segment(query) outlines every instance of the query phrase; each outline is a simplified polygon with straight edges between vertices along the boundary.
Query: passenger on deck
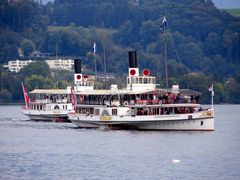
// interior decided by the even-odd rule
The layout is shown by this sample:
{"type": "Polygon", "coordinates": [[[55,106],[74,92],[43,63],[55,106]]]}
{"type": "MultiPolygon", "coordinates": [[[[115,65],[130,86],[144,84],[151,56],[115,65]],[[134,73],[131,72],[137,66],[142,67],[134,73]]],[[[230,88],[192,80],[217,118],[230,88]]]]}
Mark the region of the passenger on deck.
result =
{"type": "Polygon", "coordinates": [[[184,113],[189,113],[189,112],[188,108],[184,108],[184,112],[183,110],[184,113]]]}
{"type": "Polygon", "coordinates": [[[196,103],[199,103],[200,97],[200,96],[201,95],[197,94],[194,99],[195,99],[196,103]]]}
{"type": "Polygon", "coordinates": [[[144,110],[144,115],[148,115],[148,111],[146,110],[144,110]]]}
{"type": "Polygon", "coordinates": [[[141,111],[138,109],[137,114],[138,115],[142,115],[141,111]]]}
{"type": "Polygon", "coordinates": [[[179,103],[180,101],[180,94],[179,92],[175,98],[175,103],[179,103]]]}

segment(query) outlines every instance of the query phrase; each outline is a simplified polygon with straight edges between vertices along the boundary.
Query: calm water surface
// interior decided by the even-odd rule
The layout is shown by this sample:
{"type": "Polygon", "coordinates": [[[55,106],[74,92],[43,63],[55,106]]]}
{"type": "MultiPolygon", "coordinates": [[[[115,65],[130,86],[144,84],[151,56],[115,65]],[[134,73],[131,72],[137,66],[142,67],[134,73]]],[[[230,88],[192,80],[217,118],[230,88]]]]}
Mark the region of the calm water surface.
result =
{"type": "Polygon", "coordinates": [[[216,105],[215,132],[173,132],[145,131],[107,130],[101,129],[93,130],[76,128],[72,123],[49,123],[28,121],[26,116],[22,115],[20,106],[0,106],[0,179],[240,179],[240,105],[216,105]],[[178,159],[181,163],[173,163],[172,159],[178,159]]]}

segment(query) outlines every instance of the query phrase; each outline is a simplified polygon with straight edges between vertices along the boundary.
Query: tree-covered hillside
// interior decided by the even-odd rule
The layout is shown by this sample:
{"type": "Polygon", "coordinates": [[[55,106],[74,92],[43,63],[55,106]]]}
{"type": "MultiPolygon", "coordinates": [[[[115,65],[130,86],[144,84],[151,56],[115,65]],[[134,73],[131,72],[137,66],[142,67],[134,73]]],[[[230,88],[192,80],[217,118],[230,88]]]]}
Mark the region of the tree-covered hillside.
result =
{"type": "Polygon", "coordinates": [[[126,74],[127,62],[127,50],[134,49],[138,51],[139,63],[140,69],[147,68],[151,69],[153,75],[157,76],[159,81],[163,85],[164,76],[163,63],[164,41],[167,41],[167,51],[170,82],[177,81],[184,88],[190,88],[201,91],[207,94],[208,86],[213,82],[216,86],[216,98],[218,102],[240,102],[240,19],[216,8],[211,0],[173,0],[169,1],[163,0],[100,0],[55,0],[55,2],[43,5],[32,0],[4,0],[0,2],[0,62],[2,63],[18,58],[18,51],[20,47],[23,51],[25,56],[24,58],[28,58],[33,50],[38,50],[62,56],[73,57],[81,57],[84,61],[85,66],[91,71],[93,68],[93,43],[96,42],[97,46],[97,51],[98,69],[103,72],[103,67],[104,51],[106,56],[107,68],[107,73],[115,73],[119,75],[126,74]],[[164,34],[160,27],[164,15],[167,19],[168,25],[167,34],[164,34]]]}

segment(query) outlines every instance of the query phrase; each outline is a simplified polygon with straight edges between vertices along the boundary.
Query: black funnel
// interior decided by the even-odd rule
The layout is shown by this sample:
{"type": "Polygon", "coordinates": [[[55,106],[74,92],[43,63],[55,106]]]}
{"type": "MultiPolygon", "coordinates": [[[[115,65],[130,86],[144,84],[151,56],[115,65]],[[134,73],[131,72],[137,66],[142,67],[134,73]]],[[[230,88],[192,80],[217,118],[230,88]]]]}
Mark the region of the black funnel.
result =
{"type": "Polygon", "coordinates": [[[132,68],[137,68],[138,67],[137,64],[137,56],[136,51],[129,51],[129,67],[132,68]]]}
{"type": "Polygon", "coordinates": [[[74,59],[74,65],[75,73],[81,73],[82,72],[81,65],[81,59],[74,59]]]}

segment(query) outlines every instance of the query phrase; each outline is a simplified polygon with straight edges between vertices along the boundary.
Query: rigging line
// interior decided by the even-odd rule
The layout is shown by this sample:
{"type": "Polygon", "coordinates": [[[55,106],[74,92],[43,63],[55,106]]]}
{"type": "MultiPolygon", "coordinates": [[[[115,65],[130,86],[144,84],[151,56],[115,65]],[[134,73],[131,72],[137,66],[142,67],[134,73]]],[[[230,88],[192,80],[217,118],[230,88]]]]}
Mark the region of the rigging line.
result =
{"type": "Polygon", "coordinates": [[[100,57],[100,61],[101,63],[99,64],[100,68],[102,68],[104,72],[104,77],[105,75],[106,69],[104,68],[106,68],[105,64],[106,56],[106,46],[105,33],[103,29],[101,29],[100,31],[99,29],[98,38],[100,40],[100,44],[101,44],[103,53],[100,57]]]}
{"type": "Polygon", "coordinates": [[[168,32],[170,36],[172,44],[173,44],[173,47],[177,57],[177,59],[181,65],[182,63],[180,57],[177,51],[176,45],[175,44],[171,33],[170,30],[168,32]]]}

